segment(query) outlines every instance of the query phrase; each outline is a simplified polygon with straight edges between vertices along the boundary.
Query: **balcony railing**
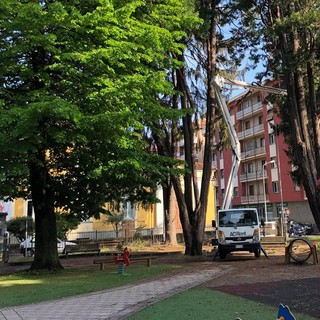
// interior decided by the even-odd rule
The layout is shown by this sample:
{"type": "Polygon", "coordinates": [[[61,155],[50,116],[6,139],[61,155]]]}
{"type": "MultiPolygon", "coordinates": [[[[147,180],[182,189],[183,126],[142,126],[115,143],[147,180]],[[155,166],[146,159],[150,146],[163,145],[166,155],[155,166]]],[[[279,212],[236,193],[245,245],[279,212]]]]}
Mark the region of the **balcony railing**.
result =
{"type": "Polygon", "coordinates": [[[264,129],[262,124],[258,125],[243,131],[241,131],[237,133],[238,139],[241,139],[251,137],[257,134],[264,132],[264,129]]]}
{"type": "Polygon", "coordinates": [[[266,147],[259,147],[261,148],[257,148],[249,150],[246,151],[241,153],[241,159],[244,160],[246,159],[244,158],[248,158],[250,157],[264,155],[266,153],[265,148],[266,147]]]}
{"type": "Polygon", "coordinates": [[[240,174],[240,181],[244,181],[253,180],[262,179],[263,177],[263,170],[259,170],[257,171],[248,173],[244,173],[240,174]]]}
{"type": "Polygon", "coordinates": [[[240,119],[250,114],[250,113],[254,113],[254,112],[259,110],[262,109],[262,102],[259,102],[255,104],[238,112],[237,113],[237,119],[240,119]]]}
{"type": "MultiPolygon", "coordinates": [[[[242,196],[241,198],[241,202],[242,204],[257,203],[264,203],[264,195],[252,195],[248,196],[242,196]]],[[[269,197],[267,194],[266,196],[266,200],[268,203],[269,199],[269,197]]]]}

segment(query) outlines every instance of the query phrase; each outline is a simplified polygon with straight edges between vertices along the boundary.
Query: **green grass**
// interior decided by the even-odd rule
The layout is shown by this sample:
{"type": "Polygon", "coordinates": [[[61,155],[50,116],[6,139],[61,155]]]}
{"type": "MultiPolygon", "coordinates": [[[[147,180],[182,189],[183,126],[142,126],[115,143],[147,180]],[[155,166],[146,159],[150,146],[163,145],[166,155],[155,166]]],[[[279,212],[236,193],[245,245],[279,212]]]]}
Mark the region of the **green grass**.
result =
{"type": "Polygon", "coordinates": [[[320,235],[309,235],[308,238],[313,241],[320,241],[320,235]]]}
{"type": "MultiPolygon", "coordinates": [[[[244,320],[269,320],[277,318],[278,310],[278,306],[273,307],[238,297],[204,288],[195,288],[176,295],[160,302],[152,305],[129,317],[130,320],[143,320],[147,319],[152,320],[164,320],[168,319],[173,320],[178,320],[182,319],[187,320],[201,319],[202,320],[210,319],[218,320],[235,319],[240,318],[244,320]]],[[[294,313],[297,320],[316,320],[316,318],[294,313]]]]}
{"type": "MultiPolygon", "coordinates": [[[[28,304],[51,300],[86,293],[94,292],[142,280],[181,268],[181,265],[155,265],[150,268],[138,266],[130,266],[124,275],[119,275],[117,268],[113,266],[103,271],[97,268],[78,268],[67,269],[56,272],[20,272],[9,275],[0,276],[0,292],[1,296],[0,303],[1,308],[10,306],[28,304]]],[[[276,319],[278,306],[270,306],[205,288],[196,288],[175,295],[158,303],[152,305],[129,317],[130,320],[138,320],[153,319],[157,320],[166,319],[174,320],[187,319],[212,319],[219,320],[240,318],[244,320],[263,320],[276,319]]],[[[294,313],[297,320],[317,320],[311,317],[294,313]]]]}
{"type": "Polygon", "coordinates": [[[32,272],[28,271],[15,273],[10,275],[4,275],[0,276],[0,307],[6,307],[16,305],[28,304],[56,299],[64,297],[97,291],[123,285],[158,275],[180,267],[176,265],[155,265],[150,268],[138,266],[130,266],[123,275],[118,274],[118,270],[116,266],[110,267],[102,272],[98,267],[85,269],[81,268],[67,269],[55,272],[32,272]]]}

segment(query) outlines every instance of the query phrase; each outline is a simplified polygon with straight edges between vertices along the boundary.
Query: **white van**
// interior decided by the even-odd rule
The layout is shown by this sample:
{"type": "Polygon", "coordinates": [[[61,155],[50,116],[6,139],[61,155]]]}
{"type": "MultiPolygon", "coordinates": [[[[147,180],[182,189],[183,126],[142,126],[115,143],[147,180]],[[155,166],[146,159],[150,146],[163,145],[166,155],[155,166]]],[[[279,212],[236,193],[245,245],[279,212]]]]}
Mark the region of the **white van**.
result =
{"type": "MultiPolygon", "coordinates": [[[[34,255],[35,249],[35,240],[34,236],[29,236],[27,239],[20,243],[20,253],[21,253],[25,256],[31,257],[34,255]]],[[[60,240],[62,239],[57,238],[57,245],[58,253],[64,253],[66,245],[76,245],[76,243],[68,241],[60,240]]]]}
{"type": "Polygon", "coordinates": [[[217,221],[213,220],[212,225],[216,230],[216,239],[213,240],[213,244],[218,246],[218,253],[221,259],[224,259],[228,253],[235,251],[248,251],[254,253],[255,257],[259,259],[261,251],[260,224],[257,209],[253,208],[242,208],[238,209],[227,209],[218,211],[217,221]]]}

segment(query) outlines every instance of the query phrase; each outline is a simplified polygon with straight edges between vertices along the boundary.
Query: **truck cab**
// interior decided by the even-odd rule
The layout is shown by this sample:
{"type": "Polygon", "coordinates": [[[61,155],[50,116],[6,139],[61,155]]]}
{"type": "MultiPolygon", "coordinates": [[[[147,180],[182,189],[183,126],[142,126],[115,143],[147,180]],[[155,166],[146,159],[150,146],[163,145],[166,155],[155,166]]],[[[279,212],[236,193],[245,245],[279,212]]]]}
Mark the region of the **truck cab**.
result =
{"type": "Polygon", "coordinates": [[[214,242],[218,245],[218,253],[221,259],[224,259],[228,253],[236,251],[248,251],[254,253],[255,257],[259,259],[261,252],[260,223],[257,209],[253,208],[242,208],[238,209],[229,209],[219,210],[217,216],[217,221],[212,221],[213,225],[216,229],[216,238],[214,242]]]}

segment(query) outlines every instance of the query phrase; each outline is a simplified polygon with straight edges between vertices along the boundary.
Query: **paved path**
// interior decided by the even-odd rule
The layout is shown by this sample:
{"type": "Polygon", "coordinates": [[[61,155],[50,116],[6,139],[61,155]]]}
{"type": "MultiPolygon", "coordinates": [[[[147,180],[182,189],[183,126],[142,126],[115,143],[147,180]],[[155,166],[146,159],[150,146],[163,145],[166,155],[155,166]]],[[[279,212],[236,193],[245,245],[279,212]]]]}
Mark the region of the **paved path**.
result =
{"type": "Polygon", "coordinates": [[[208,269],[200,270],[193,272],[145,282],[134,285],[135,284],[94,293],[29,305],[0,309],[0,320],[58,320],[62,319],[75,320],[102,320],[111,319],[113,320],[122,319],[147,305],[154,303],[177,293],[199,285],[229,271],[227,267],[208,267],[208,269]]]}

